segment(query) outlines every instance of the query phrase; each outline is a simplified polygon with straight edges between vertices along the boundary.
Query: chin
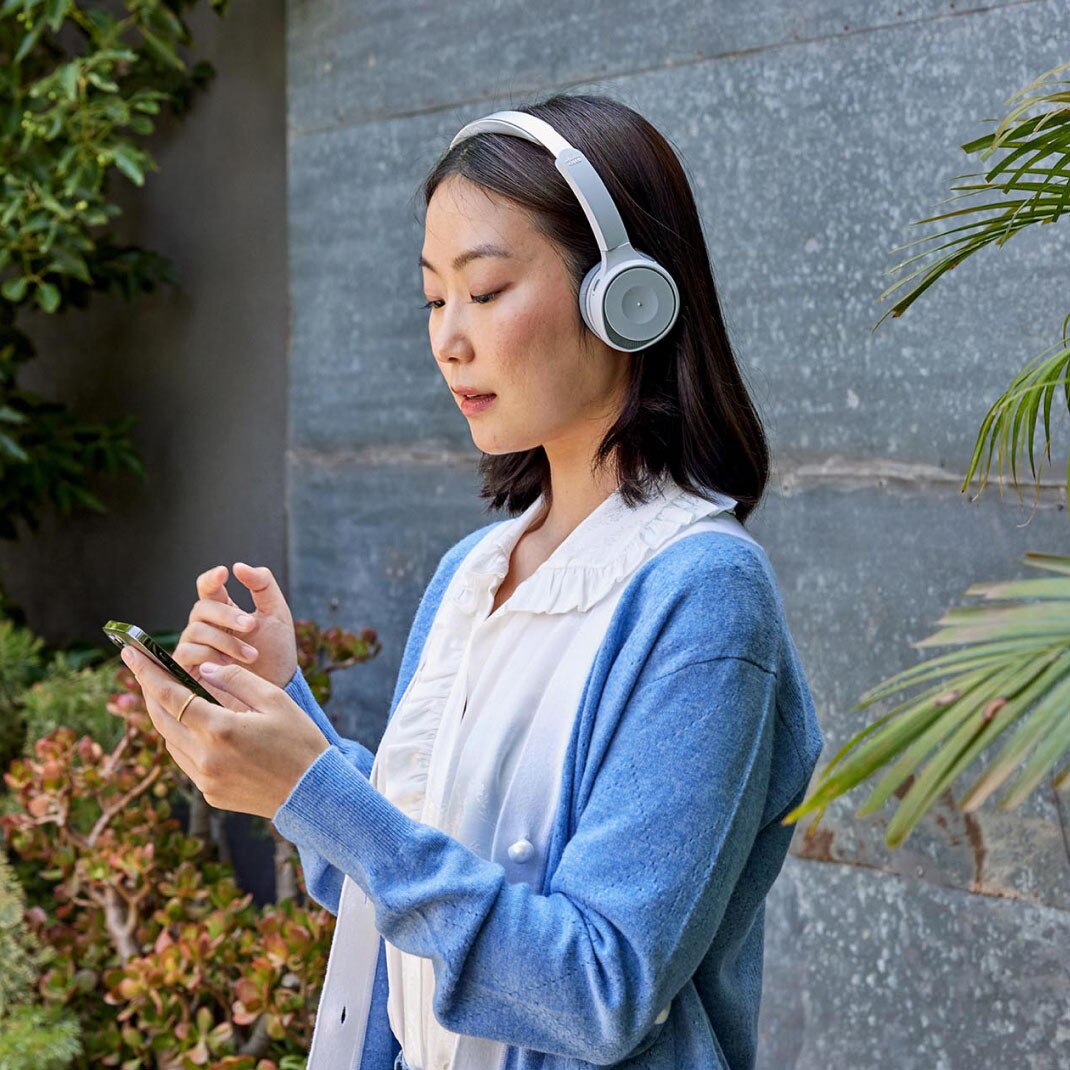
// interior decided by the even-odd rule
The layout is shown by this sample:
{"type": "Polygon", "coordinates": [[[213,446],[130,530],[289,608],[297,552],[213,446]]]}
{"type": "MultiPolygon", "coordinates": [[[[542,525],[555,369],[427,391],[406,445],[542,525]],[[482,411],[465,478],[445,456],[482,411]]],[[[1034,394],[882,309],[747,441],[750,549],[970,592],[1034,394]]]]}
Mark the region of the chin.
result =
{"type": "Polygon", "coordinates": [[[472,441],[482,453],[493,456],[520,453],[530,450],[538,446],[539,442],[526,439],[519,439],[512,442],[503,442],[499,439],[492,439],[489,435],[481,434],[473,429],[472,441]]]}

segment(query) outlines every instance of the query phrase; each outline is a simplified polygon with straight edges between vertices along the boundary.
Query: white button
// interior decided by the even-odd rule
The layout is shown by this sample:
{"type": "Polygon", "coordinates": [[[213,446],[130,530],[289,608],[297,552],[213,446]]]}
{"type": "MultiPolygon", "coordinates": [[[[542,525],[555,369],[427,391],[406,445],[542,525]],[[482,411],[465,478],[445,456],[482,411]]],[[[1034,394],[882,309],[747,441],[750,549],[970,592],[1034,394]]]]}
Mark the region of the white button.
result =
{"type": "Polygon", "coordinates": [[[655,1025],[664,1023],[668,1019],[671,1006],[671,1001],[657,1016],[654,1021],[655,1025]]]}
{"type": "Polygon", "coordinates": [[[529,840],[522,838],[511,845],[508,849],[508,856],[513,862],[520,863],[526,862],[532,857],[534,850],[532,843],[529,840]]]}

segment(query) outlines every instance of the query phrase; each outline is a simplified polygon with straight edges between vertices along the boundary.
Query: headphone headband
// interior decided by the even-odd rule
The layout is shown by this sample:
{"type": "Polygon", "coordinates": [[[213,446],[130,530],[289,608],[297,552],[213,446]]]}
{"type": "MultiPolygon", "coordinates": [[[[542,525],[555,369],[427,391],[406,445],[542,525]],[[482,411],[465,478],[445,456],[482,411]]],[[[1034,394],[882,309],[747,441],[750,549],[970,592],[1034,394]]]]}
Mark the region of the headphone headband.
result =
{"type": "Polygon", "coordinates": [[[582,318],[591,331],[613,348],[629,353],[642,349],[661,339],[675,322],[679,311],[679,290],[670,273],[648,255],[633,249],[619,212],[601,177],[585,155],[542,119],[521,111],[503,110],[466,124],[450,141],[450,150],[466,138],[485,132],[516,136],[540,145],[553,155],[555,166],[573,192],[588,221],[600,251],[600,261],[588,271],[580,286],[579,302],[582,318]]]}
{"type": "Polygon", "coordinates": [[[607,254],[629,242],[622,219],[602,179],[584,155],[542,119],[520,111],[504,110],[466,124],[451,140],[450,149],[462,140],[483,132],[500,133],[520,137],[545,147],[554,157],[555,166],[573,191],[589,222],[601,253],[607,254]]]}

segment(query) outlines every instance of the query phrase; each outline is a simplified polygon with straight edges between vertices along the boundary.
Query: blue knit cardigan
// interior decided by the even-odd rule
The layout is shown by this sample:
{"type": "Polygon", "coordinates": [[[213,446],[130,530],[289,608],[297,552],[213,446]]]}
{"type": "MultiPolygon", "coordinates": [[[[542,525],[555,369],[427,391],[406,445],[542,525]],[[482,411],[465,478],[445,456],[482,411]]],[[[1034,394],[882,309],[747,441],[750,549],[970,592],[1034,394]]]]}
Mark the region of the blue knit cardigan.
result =
{"type": "MultiPolygon", "coordinates": [[[[814,705],[786,619],[772,566],[761,547],[718,531],[682,537],[637,570],[620,599],[586,680],[566,755],[542,891],[505,880],[504,871],[440,830],[409,818],[369,784],[373,752],[339,735],[297,672],[285,689],[315,721],[331,744],[309,767],[272,819],[279,832],[298,847],[310,896],[336,914],[344,873],[373,901],[379,934],[404,952],[432,958],[435,980],[433,1011],[446,1029],[498,1039],[509,1045],[504,1070],[580,1070],[592,1065],[665,1070],[750,1070],[755,1061],[762,978],[765,898],[783,863],[794,830],[779,819],[803,798],[824,743],[814,705]]],[[[459,563],[493,523],[462,539],[443,556],[421,600],[405,647],[390,710],[391,716],[414,671],[440,600],[459,563]]],[[[388,1024],[385,957],[381,938],[361,1070],[391,1070],[399,1046],[388,1024]]]]}

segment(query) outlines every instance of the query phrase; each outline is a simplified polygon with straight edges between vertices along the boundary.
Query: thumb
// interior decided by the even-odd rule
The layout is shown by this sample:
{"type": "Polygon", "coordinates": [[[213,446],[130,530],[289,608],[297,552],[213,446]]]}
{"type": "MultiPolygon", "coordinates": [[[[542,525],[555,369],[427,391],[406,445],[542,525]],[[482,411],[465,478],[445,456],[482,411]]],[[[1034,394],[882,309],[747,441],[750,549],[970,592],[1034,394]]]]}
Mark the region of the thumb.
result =
{"type": "Polygon", "coordinates": [[[251,711],[266,711],[281,693],[281,689],[260,677],[245,667],[236,663],[221,665],[211,662],[204,662],[199,667],[205,681],[214,689],[236,699],[251,711]]]}
{"type": "Polygon", "coordinates": [[[250,592],[257,610],[266,614],[284,619],[289,616],[289,609],[282,591],[271,571],[265,566],[253,567],[241,562],[234,562],[234,575],[250,592]]]}

